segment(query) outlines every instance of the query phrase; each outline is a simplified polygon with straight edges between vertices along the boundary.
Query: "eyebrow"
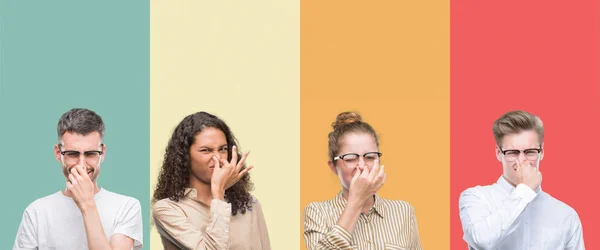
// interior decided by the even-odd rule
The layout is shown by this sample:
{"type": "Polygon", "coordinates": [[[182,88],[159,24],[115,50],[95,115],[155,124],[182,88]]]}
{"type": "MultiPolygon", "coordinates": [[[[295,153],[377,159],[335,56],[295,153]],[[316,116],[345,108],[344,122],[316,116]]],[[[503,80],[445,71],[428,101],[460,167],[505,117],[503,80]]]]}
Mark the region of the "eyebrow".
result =
{"type": "Polygon", "coordinates": [[[61,152],[85,152],[83,153],[88,152],[92,152],[101,151],[103,150],[87,150],[83,151],[73,150],[64,150],[61,152]]]}
{"type": "MultiPolygon", "coordinates": [[[[81,152],[96,151],[103,151],[102,147],[101,149],[90,149],[81,151],[73,149],[66,149],[62,144],[61,146],[64,150],[61,151],[65,152],[70,151],[81,152]]],[[[59,146],[59,150],[61,149],[59,146]]]]}
{"type": "Polygon", "coordinates": [[[529,150],[536,149],[540,149],[540,147],[536,147],[534,148],[526,148],[522,150],[518,149],[506,149],[503,151],[518,151],[529,150]]]}
{"type": "MultiPolygon", "coordinates": [[[[70,149],[66,149],[66,147],[64,144],[60,143],[56,144],[59,146],[59,151],[62,148],[66,150],[62,150],[65,151],[76,151],[78,150],[70,149]]],[[[99,149],[95,149],[87,150],[83,151],[83,152],[88,151],[102,151],[104,146],[104,142],[97,146],[102,148],[98,150],[99,149]]]]}
{"type": "MultiPolygon", "coordinates": [[[[199,149],[211,149],[211,147],[207,146],[200,146],[199,149]]],[[[228,146],[228,144],[224,144],[218,147],[219,149],[224,147],[228,146]]]]}

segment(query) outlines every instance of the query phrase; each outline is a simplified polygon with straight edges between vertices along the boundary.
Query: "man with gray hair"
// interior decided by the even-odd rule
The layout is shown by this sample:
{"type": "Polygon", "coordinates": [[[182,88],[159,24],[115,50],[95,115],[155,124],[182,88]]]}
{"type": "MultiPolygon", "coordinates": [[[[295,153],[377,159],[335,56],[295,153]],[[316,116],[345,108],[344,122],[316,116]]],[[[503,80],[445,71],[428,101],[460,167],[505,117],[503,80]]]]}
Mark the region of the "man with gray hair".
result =
{"type": "Polygon", "coordinates": [[[54,147],[55,158],[61,164],[66,184],[65,189],[34,201],[26,208],[12,249],[141,249],[143,240],[143,233],[140,201],[134,198],[114,193],[98,186],[97,181],[106,152],[106,146],[103,142],[104,134],[104,124],[101,117],[94,112],[86,109],[73,109],[62,115],[58,123],[58,143],[54,147]]]}
{"type": "Polygon", "coordinates": [[[493,128],[496,143],[495,150],[497,159],[503,167],[503,174],[495,184],[470,188],[461,193],[459,200],[460,217],[464,234],[463,238],[468,244],[470,249],[504,249],[508,250],[521,249],[531,249],[548,250],[552,249],[571,250],[585,250],[581,223],[577,213],[573,208],[542,191],[541,187],[542,177],[539,166],[544,154],[544,127],[540,118],[530,113],[522,111],[513,111],[505,114],[495,121],[493,128]]]}

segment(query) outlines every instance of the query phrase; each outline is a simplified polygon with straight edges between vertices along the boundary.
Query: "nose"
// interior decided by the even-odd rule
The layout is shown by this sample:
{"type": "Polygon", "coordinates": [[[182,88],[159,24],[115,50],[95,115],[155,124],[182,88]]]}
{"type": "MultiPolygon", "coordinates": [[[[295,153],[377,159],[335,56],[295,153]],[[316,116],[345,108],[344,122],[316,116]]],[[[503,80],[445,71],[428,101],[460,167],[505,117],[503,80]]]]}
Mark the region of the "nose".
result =
{"type": "Polygon", "coordinates": [[[523,164],[525,162],[526,158],[524,152],[520,152],[518,156],[517,161],[521,164],[523,164]]]}
{"type": "Polygon", "coordinates": [[[213,155],[213,157],[217,157],[215,158],[220,161],[222,159],[222,155],[218,152],[214,152],[213,155]]]}
{"type": "Polygon", "coordinates": [[[363,169],[364,171],[364,169],[369,167],[366,163],[364,158],[363,157],[359,157],[358,164],[358,169],[362,171],[363,169]]]}
{"type": "Polygon", "coordinates": [[[77,164],[80,165],[86,165],[86,161],[85,154],[80,154],[77,164]]]}

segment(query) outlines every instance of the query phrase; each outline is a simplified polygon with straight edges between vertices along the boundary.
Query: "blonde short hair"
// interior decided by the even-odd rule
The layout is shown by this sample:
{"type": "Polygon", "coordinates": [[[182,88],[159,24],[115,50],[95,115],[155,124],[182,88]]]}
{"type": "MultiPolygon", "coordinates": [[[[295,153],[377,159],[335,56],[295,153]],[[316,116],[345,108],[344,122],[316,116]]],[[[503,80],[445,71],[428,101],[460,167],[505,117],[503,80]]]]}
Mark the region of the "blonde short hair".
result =
{"type": "Polygon", "coordinates": [[[538,135],[540,145],[543,141],[544,135],[544,128],[541,119],[537,116],[531,113],[519,110],[507,112],[503,115],[494,122],[493,128],[493,132],[497,145],[500,146],[503,138],[505,135],[519,133],[523,131],[530,130],[534,130],[538,135]]]}

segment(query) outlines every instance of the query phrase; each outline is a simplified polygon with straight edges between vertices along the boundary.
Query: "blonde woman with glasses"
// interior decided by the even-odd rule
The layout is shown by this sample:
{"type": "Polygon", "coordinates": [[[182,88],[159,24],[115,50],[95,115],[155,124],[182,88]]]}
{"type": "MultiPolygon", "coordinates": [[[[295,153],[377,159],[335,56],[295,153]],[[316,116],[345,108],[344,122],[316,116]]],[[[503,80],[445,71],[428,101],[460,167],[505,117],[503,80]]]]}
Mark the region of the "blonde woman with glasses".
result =
{"type": "Polygon", "coordinates": [[[359,114],[351,112],[343,112],[337,116],[336,120],[332,125],[333,131],[329,133],[329,159],[328,164],[332,172],[339,177],[343,189],[331,200],[320,202],[311,202],[304,210],[304,236],[307,249],[422,249],[420,241],[414,208],[407,202],[399,200],[390,200],[380,197],[376,193],[384,184],[386,176],[383,165],[379,166],[382,154],[379,150],[379,142],[376,132],[368,123],[364,122],[359,114]]]}

